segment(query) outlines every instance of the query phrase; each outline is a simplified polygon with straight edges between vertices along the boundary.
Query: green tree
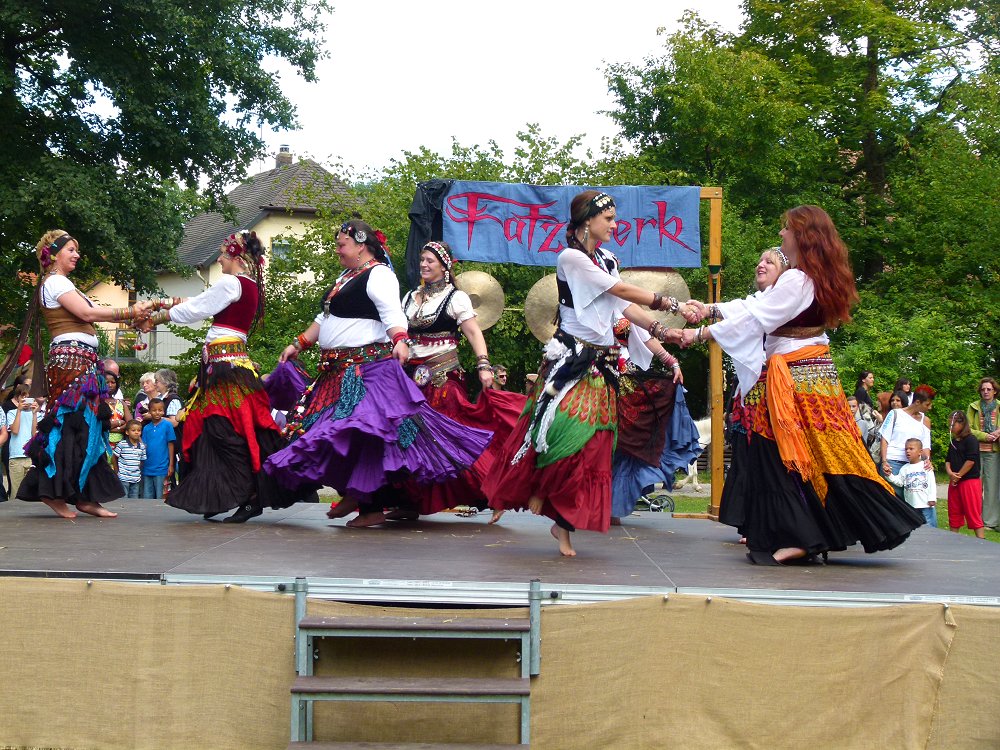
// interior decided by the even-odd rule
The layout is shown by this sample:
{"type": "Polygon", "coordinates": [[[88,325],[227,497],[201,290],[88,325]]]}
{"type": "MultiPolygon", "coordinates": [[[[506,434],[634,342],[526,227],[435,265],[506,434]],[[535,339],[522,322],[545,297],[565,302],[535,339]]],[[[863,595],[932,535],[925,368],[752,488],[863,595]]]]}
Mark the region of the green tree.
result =
{"type": "MultiPolygon", "coordinates": [[[[314,80],[326,0],[211,0],[198,4],[167,0],[151,3],[132,0],[54,0],[5,0],[0,6],[0,113],[4,147],[0,155],[0,252],[7,270],[37,270],[32,253],[35,241],[46,230],[58,225],[80,238],[83,257],[78,273],[82,280],[108,277],[146,292],[155,288],[155,270],[172,266],[184,219],[202,207],[191,192],[205,179],[207,207],[217,207],[225,185],[243,177],[247,166],[265,146],[256,133],[259,126],[293,127],[294,110],[265,64],[266,58],[283,59],[308,80],[314,80]]],[[[25,294],[13,273],[0,275],[0,319],[17,320],[23,315],[25,294]]]]}

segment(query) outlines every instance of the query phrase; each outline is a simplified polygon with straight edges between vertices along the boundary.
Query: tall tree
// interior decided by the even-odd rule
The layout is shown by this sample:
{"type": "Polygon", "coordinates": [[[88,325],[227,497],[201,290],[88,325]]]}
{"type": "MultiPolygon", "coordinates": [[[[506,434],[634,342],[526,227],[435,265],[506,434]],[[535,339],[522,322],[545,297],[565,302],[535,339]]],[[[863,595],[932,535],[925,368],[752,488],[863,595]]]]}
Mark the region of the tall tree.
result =
{"type": "MultiPolygon", "coordinates": [[[[83,277],[106,277],[147,290],[155,287],[154,270],[171,266],[185,216],[195,209],[191,191],[204,181],[209,206],[216,206],[224,185],[238,179],[264,146],[256,131],[260,126],[293,127],[294,109],[282,93],[277,76],[268,71],[267,59],[283,59],[308,80],[314,79],[326,0],[209,0],[205,2],[114,0],[1,0],[0,5],[0,121],[3,132],[0,172],[0,258],[18,258],[13,265],[29,271],[37,268],[31,253],[36,237],[56,225],[80,237],[84,255],[79,272],[83,277]]],[[[17,319],[24,293],[5,274],[0,291],[0,319],[17,319]]]]}

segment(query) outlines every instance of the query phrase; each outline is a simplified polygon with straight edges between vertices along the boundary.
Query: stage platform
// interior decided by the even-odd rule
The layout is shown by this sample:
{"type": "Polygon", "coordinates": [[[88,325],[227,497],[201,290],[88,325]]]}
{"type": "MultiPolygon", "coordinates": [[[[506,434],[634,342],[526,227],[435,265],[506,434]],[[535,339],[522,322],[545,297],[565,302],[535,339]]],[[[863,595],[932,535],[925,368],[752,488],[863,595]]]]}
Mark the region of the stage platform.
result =
{"type": "Polygon", "coordinates": [[[1000,606],[1000,545],[936,529],[920,528],[897,550],[867,556],[859,547],[831,555],[827,565],[760,567],[749,564],[734,529],[709,520],[675,519],[669,514],[647,512],[631,516],[606,535],[584,532],[575,535],[576,559],[559,557],[546,520],[523,513],[507,513],[498,525],[487,525],[488,512],[468,519],[446,512],[414,522],[387,524],[380,528],[352,529],[325,517],[326,504],[300,504],[284,511],[269,511],[243,525],[209,522],[154,501],[124,500],[108,505],[121,515],[114,520],[82,516],[72,522],[57,518],[44,505],[14,501],[0,505],[0,575],[108,579],[169,583],[232,583],[285,591],[288,580],[307,578],[310,594],[348,601],[505,605],[526,603],[528,581],[541,578],[548,603],[607,600],[657,593],[702,593],[763,602],[841,605],[935,601],[1000,606]]]}

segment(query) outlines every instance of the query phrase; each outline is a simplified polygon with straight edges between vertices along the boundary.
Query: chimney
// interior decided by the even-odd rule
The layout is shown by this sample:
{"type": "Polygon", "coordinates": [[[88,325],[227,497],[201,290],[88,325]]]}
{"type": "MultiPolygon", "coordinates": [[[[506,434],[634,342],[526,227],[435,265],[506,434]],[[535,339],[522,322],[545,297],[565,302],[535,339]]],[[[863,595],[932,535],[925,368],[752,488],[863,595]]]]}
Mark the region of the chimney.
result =
{"type": "Polygon", "coordinates": [[[276,168],[279,167],[292,165],[294,160],[288,144],[279,146],[279,151],[276,157],[276,168]]]}

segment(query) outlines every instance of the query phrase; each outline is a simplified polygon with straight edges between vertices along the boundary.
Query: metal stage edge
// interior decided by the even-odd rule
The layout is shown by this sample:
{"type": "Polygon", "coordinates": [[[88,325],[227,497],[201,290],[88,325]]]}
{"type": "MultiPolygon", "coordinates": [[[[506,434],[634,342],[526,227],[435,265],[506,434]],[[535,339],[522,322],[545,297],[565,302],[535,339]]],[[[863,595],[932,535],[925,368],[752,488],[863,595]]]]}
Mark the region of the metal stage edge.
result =
{"type": "MultiPolygon", "coordinates": [[[[292,594],[303,589],[310,598],[363,604],[465,607],[528,607],[530,600],[530,583],[429,580],[265,576],[244,576],[169,574],[162,575],[94,572],[47,572],[7,570],[0,573],[4,578],[17,576],[166,585],[211,585],[238,586],[256,591],[292,594]]],[[[794,606],[861,607],[937,603],[944,606],[963,605],[1000,607],[1000,597],[734,588],[686,587],[654,587],[547,583],[542,581],[540,603],[545,606],[602,602],[649,596],[662,596],[667,600],[671,594],[717,597],[752,603],[794,606]]]]}

